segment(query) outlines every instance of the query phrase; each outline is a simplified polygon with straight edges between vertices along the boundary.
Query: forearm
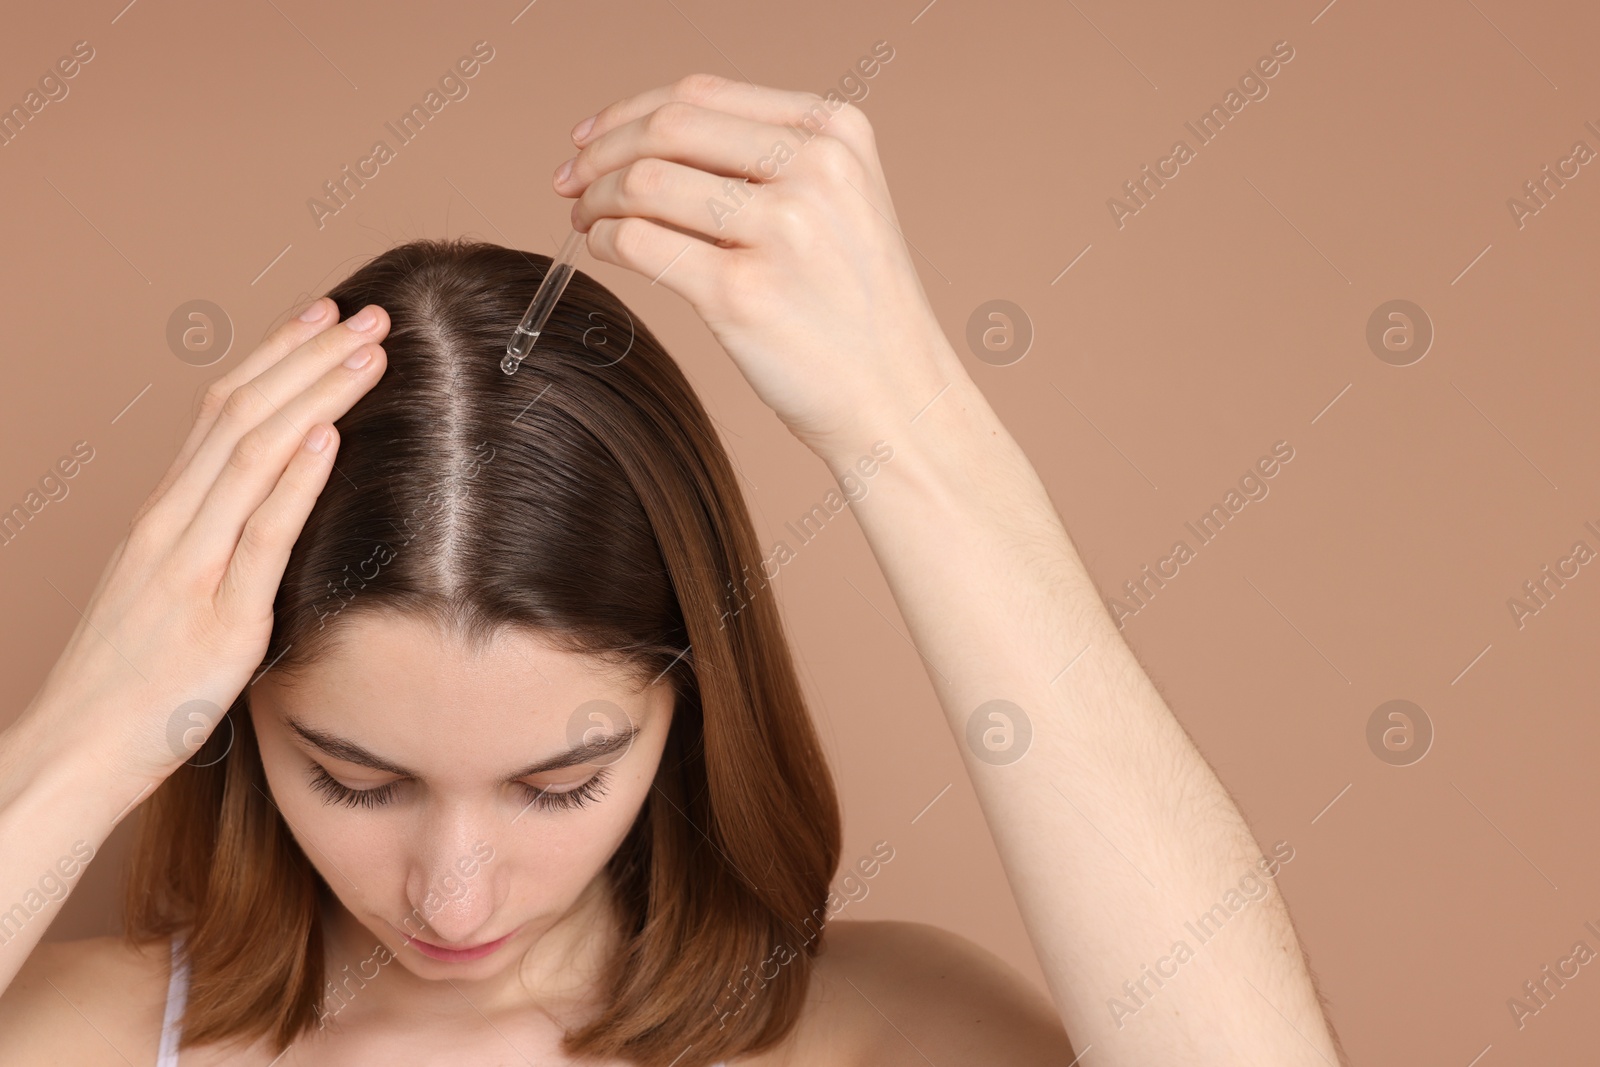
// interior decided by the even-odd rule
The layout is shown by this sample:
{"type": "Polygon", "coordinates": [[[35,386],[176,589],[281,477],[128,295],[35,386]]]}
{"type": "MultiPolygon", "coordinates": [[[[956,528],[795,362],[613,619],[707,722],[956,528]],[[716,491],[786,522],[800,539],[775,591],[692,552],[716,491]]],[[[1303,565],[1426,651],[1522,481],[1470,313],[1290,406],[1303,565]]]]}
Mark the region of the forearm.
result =
{"type": "MultiPolygon", "coordinates": [[[[1032,466],[969,379],[963,374],[913,421],[898,418],[877,433],[895,449],[853,509],[888,581],[956,738],[1064,1023],[1078,1049],[1093,1045],[1096,1064],[1335,1063],[1337,1057],[1289,920],[1244,820],[1117,631],[1032,466]],[[1202,942],[1192,926],[1253,872],[1265,888],[1202,942]],[[973,712],[995,699],[1018,706],[1008,751],[1004,719],[983,717],[994,749],[968,736],[973,712]],[[1194,957],[1172,962],[1179,941],[1186,942],[1194,957]],[[1172,976],[1152,980],[1147,965],[1172,976]],[[1033,735],[1023,751],[1024,721],[1033,735]]],[[[841,448],[823,456],[838,477],[860,452],[841,448]]]]}
{"type": "Polygon", "coordinates": [[[136,785],[119,790],[116,776],[94,765],[81,750],[55,743],[45,728],[50,716],[37,705],[0,735],[0,992],[7,988],[61,909],[64,902],[115,825],[132,810],[138,795],[136,785]]]}

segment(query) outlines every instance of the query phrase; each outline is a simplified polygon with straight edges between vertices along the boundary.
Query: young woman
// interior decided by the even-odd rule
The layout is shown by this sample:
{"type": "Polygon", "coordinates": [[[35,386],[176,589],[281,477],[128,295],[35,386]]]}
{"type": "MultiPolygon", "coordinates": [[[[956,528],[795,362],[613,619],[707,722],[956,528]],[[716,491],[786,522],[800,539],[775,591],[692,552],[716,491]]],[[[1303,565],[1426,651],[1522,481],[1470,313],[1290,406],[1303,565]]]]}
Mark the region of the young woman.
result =
{"type": "Polygon", "coordinates": [[[765,403],[831,468],[868,537],[955,733],[1053,995],[1048,1000],[980,946],[920,924],[837,922],[836,878],[870,877],[888,854],[842,858],[836,798],[807,714],[737,481],[703,408],[660,343],[603,288],[580,273],[517,374],[499,369],[504,343],[550,260],[479,243],[414,242],[380,256],[276,332],[209,390],[192,433],[119,544],[63,655],[0,749],[0,1063],[224,1063],[677,1064],[1333,1064],[1340,1056],[1272,876],[1276,870],[1117,632],[1031,466],[964,371],[929,307],[897,225],[867,120],[845,102],[696,75],[609,106],[573,130],[578,152],[554,178],[594,256],[661,282],[693,304],[765,403]],[[124,937],[41,945],[67,880],[134,809],[140,818],[124,937]],[[1205,913],[1228,922],[1201,946],[1185,930],[1205,913]]]}

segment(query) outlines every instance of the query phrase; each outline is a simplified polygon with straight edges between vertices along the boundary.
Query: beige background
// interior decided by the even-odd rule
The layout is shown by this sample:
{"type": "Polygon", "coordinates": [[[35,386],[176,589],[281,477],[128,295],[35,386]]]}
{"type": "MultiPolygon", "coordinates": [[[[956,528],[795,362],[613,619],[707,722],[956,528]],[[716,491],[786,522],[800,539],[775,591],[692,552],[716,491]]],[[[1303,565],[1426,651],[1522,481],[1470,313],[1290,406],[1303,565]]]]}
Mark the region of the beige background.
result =
{"type": "MultiPolygon", "coordinates": [[[[574,122],[614,99],[698,70],[824,92],[880,39],[895,49],[864,100],[925,286],[975,377],[1034,460],[1105,595],[1155,561],[1278,440],[1291,443],[1295,459],[1126,626],[1127,637],[1267,845],[1285,839],[1297,850],[1280,879],[1347,1049],[1358,1064],[1547,1064],[1592,1058],[1600,964],[1590,965],[1519,1031],[1505,1002],[1600,923],[1600,864],[1593,847],[1600,565],[1587,565],[1519,630],[1506,602],[1600,525],[1594,363],[1600,163],[1590,163],[1519,229],[1505,202],[1580,140],[1600,151],[1596,8],[1576,2],[1117,4],[1109,2],[764,5],[683,0],[617,3],[177,4],[111,2],[12,11],[0,43],[0,104],[13,105],[80,39],[96,54],[0,155],[7,369],[0,407],[0,506],[18,502],[78,440],[95,456],[0,554],[0,723],[26,703],[64,643],[110,549],[183,438],[197,392],[299,303],[396,241],[464,233],[551,253],[567,230],[567,204],[548,187],[574,122]],[[350,203],[319,230],[306,203],[374,141],[480,39],[496,56],[350,203]],[[178,360],[165,339],[173,310],[195,298],[220,304],[238,332],[225,360],[202,370],[178,360]],[[1403,368],[1379,360],[1364,340],[1369,314],[1395,297],[1420,304],[1437,332],[1425,359],[1403,368]],[[1019,304],[1037,334],[1025,359],[993,367],[965,350],[968,316],[991,298],[1019,304]],[[1368,716],[1396,697],[1420,704],[1437,734],[1421,762],[1393,767],[1368,750],[1368,716]],[[1281,39],[1296,54],[1213,143],[1198,147],[1186,129],[1281,39]],[[1182,136],[1197,156],[1119,230],[1106,201],[1182,136]]],[[[781,571],[780,598],[847,802],[847,862],[887,839],[897,855],[847,917],[920,919],[963,932],[1040,978],[975,801],[916,654],[862,596],[903,627],[857,527],[839,521],[781,571]]],[[[643,278],[585,260],[677,354],[726,433],[765,546],[831,486],[825,471],[758,401],[685,304],[643,278]]],[[[75,937],[111,929],[119,831],[50,934],[75,937]]]]}

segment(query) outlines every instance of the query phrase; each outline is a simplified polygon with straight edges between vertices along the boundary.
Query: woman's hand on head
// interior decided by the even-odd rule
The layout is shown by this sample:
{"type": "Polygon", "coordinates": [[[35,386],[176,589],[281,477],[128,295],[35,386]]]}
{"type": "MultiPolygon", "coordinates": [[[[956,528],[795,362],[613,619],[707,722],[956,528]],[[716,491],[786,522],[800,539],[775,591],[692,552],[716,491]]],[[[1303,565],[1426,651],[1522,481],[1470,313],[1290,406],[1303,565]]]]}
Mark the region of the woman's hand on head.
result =
{"type": "Polygon", "coordinates": [[[683,296],[697,311],[761,397],[800,440],[822,455],[857,451],[903,424],[965,370],[937,324],[899,229],[866,115],[845,101],[694,74],[672,84],[610,104],[574,140],[580,147],[565,178],[558,167],[555,191],[576,199],[573,226],[588,232],[587,249],[598,259],[635,270],[683,296]]]}
{"type": "Polygon", "coordinates": [[[133,517],[128,534],[116,547],[69,643],[26,713],[32,727],[71,752],[86,746],[111,774],[133,783],[158,783],[191,756],[261,663],[270,639],[275,595],[292,547],[332,469],[338,438],[332,424],[381,378],[389,318],[380,308],[369,307],[366,328],[352,328],[362,313],[338,324],[334,302],[324,297],[310,305],[321,317],[286,321],[237,366],[209,385],[192,429],[169,469],[133,517]],[[327,433],[320,452],[308,447],[318,429],[327,433]],[[366,364],[352,369],[346,359],[367,355],[366,364]]]}

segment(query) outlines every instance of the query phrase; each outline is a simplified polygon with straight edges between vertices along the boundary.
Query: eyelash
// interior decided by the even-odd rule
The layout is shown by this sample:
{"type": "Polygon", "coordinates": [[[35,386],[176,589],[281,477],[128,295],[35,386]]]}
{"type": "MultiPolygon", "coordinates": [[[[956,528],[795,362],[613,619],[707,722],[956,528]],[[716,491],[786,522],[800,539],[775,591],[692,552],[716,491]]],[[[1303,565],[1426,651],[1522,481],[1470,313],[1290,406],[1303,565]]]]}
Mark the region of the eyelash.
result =
{"type": "MultiPolygon", "coordinates": [[[[353,789],[338,782],[321,765],[312,763],[310,781],[314,789],[322,793],[329,804],[337,803],[352,808],[372,808],[389,803],[400,780],[370,789],[353,789]]],[[[580,786],[563,792],[552,792],[538,789],[521,782],[514,783],[523,791],[527,804],[542,810],[566,810],[580,808],[603,795],[606,791],[608,772],[602,769],[580,786]]]]}

